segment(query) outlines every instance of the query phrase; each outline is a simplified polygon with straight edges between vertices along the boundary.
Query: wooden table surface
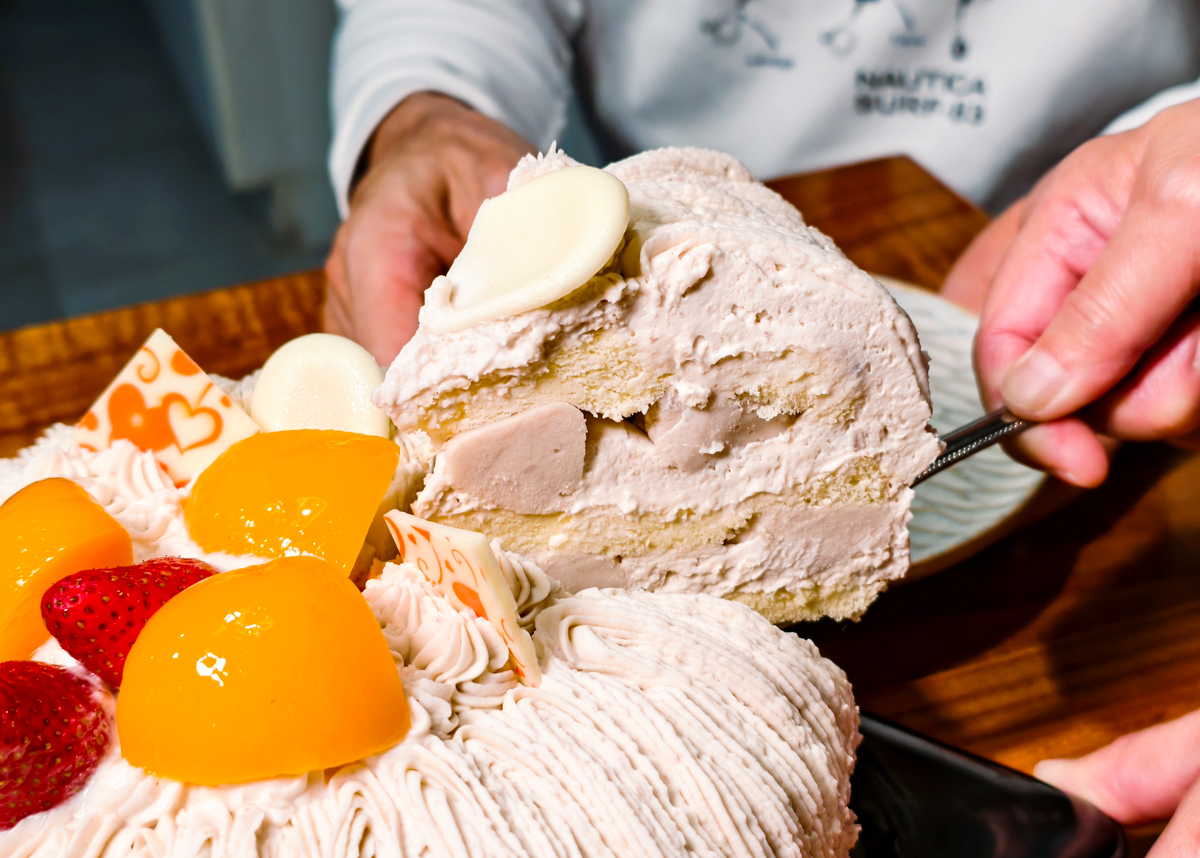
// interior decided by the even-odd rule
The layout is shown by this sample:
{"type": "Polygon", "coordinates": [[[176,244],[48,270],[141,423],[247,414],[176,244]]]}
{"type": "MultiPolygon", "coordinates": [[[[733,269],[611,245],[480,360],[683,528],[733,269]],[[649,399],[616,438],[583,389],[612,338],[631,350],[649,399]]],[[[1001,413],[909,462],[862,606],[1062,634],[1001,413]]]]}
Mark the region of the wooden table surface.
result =
{"type": "MultiPolygon", "coordinates": [[[[822,622],[803,629],[850,675],[861,707],[953,744],[1028,772],[1042,757],[1083,755],[1122,734],[1200,708],[1200,479],[1200,459],[1153,444],[1123,449],[1107,484],[954,567],[884,594],[859,623],[822,622]]],[[[162,326],[208,371],[236,377],[251,371],[287,339],[318,329],[325,281],[319,271],[0,333],[0,455],[11,455],[53,421],[77,419],[154,328],[162,326]]],[[[988,218],[905,158],[891,158],[770,183],[865,268],[937,289],[956,257],[988,218]]]]}

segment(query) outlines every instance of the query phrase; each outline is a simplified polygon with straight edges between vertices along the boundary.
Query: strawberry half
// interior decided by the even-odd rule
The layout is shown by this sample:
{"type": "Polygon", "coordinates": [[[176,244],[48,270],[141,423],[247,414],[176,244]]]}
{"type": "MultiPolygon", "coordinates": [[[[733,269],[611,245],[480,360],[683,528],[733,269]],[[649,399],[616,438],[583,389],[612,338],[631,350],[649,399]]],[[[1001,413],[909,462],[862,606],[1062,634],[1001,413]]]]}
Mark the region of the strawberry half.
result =
{"type": "Polygon", "coordinates": [[[170,599],[191,585],[212,575],[217,570],[200,560],[165,556],[131,566],[82,571],[65,577],[47,590],[42,599],[42,615],[48,629],[68,653],[114,688],[120,686],[127,654],[147,620],[170,599]]]}
{"type": "Polygon", "coordinates": [[[109,729],[107,714],[95,697],[92,683],[60,667],[31,661],[0,662],[0,830],[6,830],[27,816],[54,807],[76,793],[89,778],[108,749],[109,729]]]}

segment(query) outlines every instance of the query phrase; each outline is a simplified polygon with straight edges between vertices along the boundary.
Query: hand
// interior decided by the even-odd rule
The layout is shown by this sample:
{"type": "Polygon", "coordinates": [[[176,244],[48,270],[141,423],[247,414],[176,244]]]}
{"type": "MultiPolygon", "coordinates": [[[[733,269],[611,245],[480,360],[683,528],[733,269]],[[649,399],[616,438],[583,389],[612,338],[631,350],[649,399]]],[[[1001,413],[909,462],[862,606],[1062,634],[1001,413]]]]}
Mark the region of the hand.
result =
{"type": "Polygon", "coordinates": [[[1059,788],[1089,801],[1121,823],[1128,825],[1174,816],[1146,858],[1190,858],[1200,852],[1200,710],[1169,722],[1122,737],[1104,748],[1077,760],[1046,760],[1034,767],[1035,776],[1059,788]]]}
{"type": "Polygon", "coordinates": [[[1200,288],[1200,105],[1199,99],[1162,112],[1141,129],[1088,141],[1045,176],[1027,198],[1015,204],[976,238],[949,275],[943,294],[962,305],[983,309],[975,346],[975,364],[981,392],[989,409],[1003,404],[1022,417],[1051,422],[1024,432],[1011,446],[1016,455],[1074,485],[1095,486],[1105,479],[1112,444],[1104,436],[1127,440],[1169,439],[1191,446],[1200,427],[1200,313],[1186,312],[1200,288]]]}
{"type": "Polygon", "coordinates": [[[328,292],[325,308],[325,330],[358,340],[385,367],[415,332],[424,291],[437,275],[444,273],[461,250],[481,201],[504,191],[510,171],[532,147],[516,133],[449,97],[421,92],[407,98],[382,121],[369,145],[367,171],[352,194],[349,216],[339,229],[326,265],[328,292]]]}

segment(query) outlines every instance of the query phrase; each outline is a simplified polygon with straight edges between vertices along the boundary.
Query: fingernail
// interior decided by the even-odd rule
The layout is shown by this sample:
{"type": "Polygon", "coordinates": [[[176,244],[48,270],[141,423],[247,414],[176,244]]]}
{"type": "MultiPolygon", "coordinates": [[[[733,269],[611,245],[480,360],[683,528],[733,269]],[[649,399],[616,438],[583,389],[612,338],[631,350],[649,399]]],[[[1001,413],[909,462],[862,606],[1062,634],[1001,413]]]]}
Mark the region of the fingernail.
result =
{"type": "Polygon", "coordinates": [[[1035,764],[1033,771],[1034,777],[1052,785],[1060,785],[1071,765],[1071,761],[1063,759],[1048,759],[1035,764]]]}
{"type": "Polygon", "coordinates": [[[1035,347],[1025,353],[1011,368],[1001,383],[1001,393],[1008,406],[1022,413],[1035,414],[1048,406],[1061,391],[1067,379],[1065,370],[1052,355],[1035,347]]]}
{"type": "Polygon", "coordinates": [[[1093,779],[1089,777],[1086,768],[1080,767],[1080,760],[1050,759],[1037,763],[1033,770],[1034,777],[1076,797],[1081,798],[1111,814],[1114,812],[1113,805],[1094,789],[1093,779]]]}

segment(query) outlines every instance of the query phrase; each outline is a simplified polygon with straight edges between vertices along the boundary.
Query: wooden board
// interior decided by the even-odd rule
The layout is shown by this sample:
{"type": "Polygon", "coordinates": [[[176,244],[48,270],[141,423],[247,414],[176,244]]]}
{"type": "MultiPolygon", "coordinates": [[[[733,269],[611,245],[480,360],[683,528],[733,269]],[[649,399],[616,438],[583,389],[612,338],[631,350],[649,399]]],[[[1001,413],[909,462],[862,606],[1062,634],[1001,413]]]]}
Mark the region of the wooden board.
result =
{"type": "Polygon", "coordinates": [[[774,180],[766,183],[800,209],[807,222],[829,235],[854,263],[868,271],[883,274],[933,289],[939,288],[954,261],[989,220],[984,213],[946,187],[908,157],[893,157],[819,172],[774,180]]]}
{"type": "MultiPolygon", "coordinates": [[[[1200,459],[1152,444],[1123,450],[1106,486],[932,578],[885,593],[859,623],[819,623],[801,629],[848,672],[862,707],[957,745],[1027,771],[1043,757],[1081,755],[1124,733],[1200,707],[1200,459]]],[[[0,452],[9,456],[51,422],[78,418],[155,326],[165,327],[208,371],[237,377],[254,369],[282,342],[318,328],[325,280],[319,271],[0,334],[0,452]]],[[[809,222],[835,239],[858,265],[934,289],[987,218],[908,159],[894,158],[779,180],[770,184],[800,207],[809,222]]]]}

